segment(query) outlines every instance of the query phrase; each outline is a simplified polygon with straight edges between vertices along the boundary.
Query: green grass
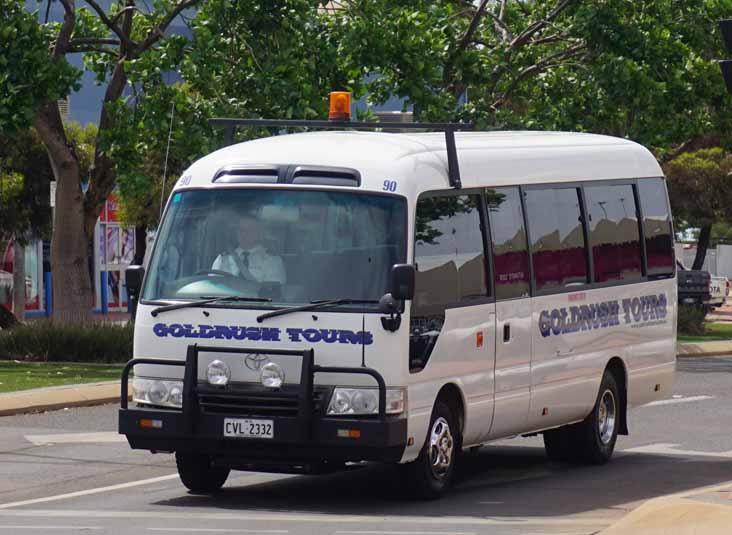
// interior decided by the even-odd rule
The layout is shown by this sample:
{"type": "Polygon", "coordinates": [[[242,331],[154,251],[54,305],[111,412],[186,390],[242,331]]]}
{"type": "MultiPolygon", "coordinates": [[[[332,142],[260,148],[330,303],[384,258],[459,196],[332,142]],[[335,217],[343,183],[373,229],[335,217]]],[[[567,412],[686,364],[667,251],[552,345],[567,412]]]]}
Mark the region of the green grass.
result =
{"type": "Polygon", "coordinates": [[[119,380],[122,367],[113,365],[105,366],[69,363],[44,363],[0,361],[0,393],[24,390],[43,387],[57,386],[82,383],[89,383],[113,380],[119,380]]]}
{"type": "Polygon", "coordinates": [[[719,341],[732,340],[732,322],[726,323],[719,322],[715,323],[704,323],[705,333],[706,334],[697,336],[685,335],[678,335],[678,341],[684,343],[689,343],[713,341],[719,341]]]}

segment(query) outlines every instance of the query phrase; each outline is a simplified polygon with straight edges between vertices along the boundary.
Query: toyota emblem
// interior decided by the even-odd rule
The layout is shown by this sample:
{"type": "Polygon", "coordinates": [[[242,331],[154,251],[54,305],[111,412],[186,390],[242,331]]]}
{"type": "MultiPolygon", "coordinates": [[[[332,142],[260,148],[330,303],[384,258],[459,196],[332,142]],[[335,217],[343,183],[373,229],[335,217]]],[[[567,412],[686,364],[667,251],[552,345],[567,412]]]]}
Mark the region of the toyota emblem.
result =
{"type": "Polygon", "coordinates": [[[250,354],[245,357],[245,364],[247,368],[253,371],[259,371],[265,363],[269,361],[268,355],[260,354],[250,354]]]}

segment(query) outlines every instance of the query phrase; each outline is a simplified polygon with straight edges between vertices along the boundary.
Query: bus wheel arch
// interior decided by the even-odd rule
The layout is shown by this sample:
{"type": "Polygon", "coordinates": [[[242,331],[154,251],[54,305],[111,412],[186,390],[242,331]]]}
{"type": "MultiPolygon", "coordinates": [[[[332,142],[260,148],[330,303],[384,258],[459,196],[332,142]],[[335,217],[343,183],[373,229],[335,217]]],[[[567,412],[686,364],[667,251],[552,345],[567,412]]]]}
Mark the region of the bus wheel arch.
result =
{"type": "Polygon", "coordinates": [[[441,400],[445,402],[457,419],[458,431],[459,432],[460,448],[462,445],[462,439],[465,423],[465,402],[462,390],[454,383],[446,383],[440,390],[436,398],[437,401],[441,400]]]}
{"type": "Polygon", "coordinates": [[[624,361],[619,357],[615,356],[608,361],[605,370],[613,374],[616,381],[620,397],[619,404],[619,409],[618,434],[623,435],[628,435],[629,433],[627,422],[628,394],[628,378],[627,371],[624,361]]]}

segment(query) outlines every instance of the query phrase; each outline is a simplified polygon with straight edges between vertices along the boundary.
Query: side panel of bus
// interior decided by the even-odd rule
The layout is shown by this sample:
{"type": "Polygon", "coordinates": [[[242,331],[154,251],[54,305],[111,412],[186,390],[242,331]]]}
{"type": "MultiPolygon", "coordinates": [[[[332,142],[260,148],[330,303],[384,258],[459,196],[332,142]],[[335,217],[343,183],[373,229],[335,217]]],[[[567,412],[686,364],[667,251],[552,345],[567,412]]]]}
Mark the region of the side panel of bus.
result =
{"type": "Polygon", "coordinates": [[[416,442],[405,453],[405,461],[416,456],[424,441],[433,407],[441,389],[446,388],[464,409],[465,415],[463,430],[464,445],[479,443],[490,428],[493,415],[495,348],[495,304],[492,297],[486,248],[488,242],[485,208],[480,191],[462,190],[422,194],[417,201],[414,261],[416,266],[415,295],[410,308],[410,370],[411,384],[409,388],[410,416],[408,433],[416,442]]]}

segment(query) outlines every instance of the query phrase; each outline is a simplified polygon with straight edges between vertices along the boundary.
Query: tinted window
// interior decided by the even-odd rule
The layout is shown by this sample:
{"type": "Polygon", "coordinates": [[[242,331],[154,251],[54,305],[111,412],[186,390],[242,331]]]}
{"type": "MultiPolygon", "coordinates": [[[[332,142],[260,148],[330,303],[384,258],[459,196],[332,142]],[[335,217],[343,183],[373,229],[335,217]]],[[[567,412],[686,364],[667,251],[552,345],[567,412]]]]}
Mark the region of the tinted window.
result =
{"type": "Polygon", "coordinates": [[[410,327],[410,370],[418,371],[426,365],[442,328],[447,307],[474,302],[487,296],[486,266],[480,212],[480,197],[476,195],[429,196],[421,198],[418,202],[416,221],[415,250],[416,277],[410,327]]]}
{"type": "Polygon", "coordinates": [[[423,313],[442,313],[447,306],[487,295],[485,260],[479,208],[480,197],[476,195],[428,197],[419,200],[416,219],[415,260],[417,269],[416,290],[413,307],[423,313]]]}
{"type": "Polygon", "coordinates": [[[649,276],[672,274],[674,270],[674,254],[672,234],[672,225],[665,185],[663,179],[646,179],[638,181],[638,188],[644,220],[644,229],[648,272],[649,276]]]}
{"type": "Polygon", "coordinates": [[[595,282],[622,281],[640,278],[642,273],[641,248],[639,238],[639,228],[634,194],[632,185],[609,185],[586,187],[585,192],[590,229],[594,275],[595,282]]]}
{"type": "Polygon", "coordinates": [[[526,235],[523,218],[520,197],[518,188],[498,188],[486,190],[493,248],[493,254],[495,277],[495,293],[497,299],[505,299],[528,296],[530,279],[526,235]]]}
{"type": "Polygon", "coordinates": [[[580,284],[588,282],[588,271],[583,224],[578,190],[574,188],[563,188],[559,189],[531,189],[526,191],[526,207],[534,274],[537,290],[560,288],[573,284],[580,284]]]}

